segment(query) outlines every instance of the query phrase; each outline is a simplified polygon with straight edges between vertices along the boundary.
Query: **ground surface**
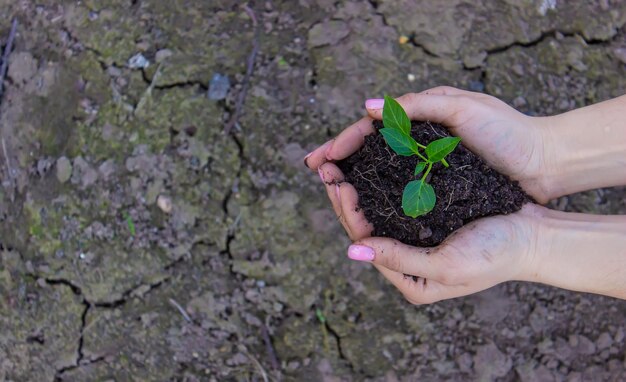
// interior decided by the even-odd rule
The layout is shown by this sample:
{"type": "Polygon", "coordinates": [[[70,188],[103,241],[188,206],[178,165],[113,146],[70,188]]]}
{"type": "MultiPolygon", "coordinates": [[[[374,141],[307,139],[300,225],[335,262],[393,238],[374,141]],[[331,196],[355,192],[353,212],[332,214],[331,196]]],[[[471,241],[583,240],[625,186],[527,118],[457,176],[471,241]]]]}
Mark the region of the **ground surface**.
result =
{"type": "MultiPolygon", "coordinates": [[[[622,94],[626,84],[626,1],[498,1],[259,1],[252,4],[259,24],[259,50],[240,121],[227,136],[222,130],[236,108],[255,34],[251,20],[236,1],[60,1],[0,0],[0,34],[3,46],[14,15],[20,22],[0,111],[1,165],[0,213],[0,380],[65,381],[108,380],[260,380],[264,378],[288,380],[547,380],[626,380],[626,302],[530,284],[508,283],[471,297],[420,307],[410,306],[372,268],[345,260],[346,239],[327,204],[316,174],[304,171],[301,157],[361,114],[363,99],[447,84],[494,94],[530,114],[556,113],[622,94]],[[231,87],[225,100],[209,100],[206,87],[215,73],[229,75],[231,87]],[[146,69],[134,68],[128,60],[140,52],[151,64],[146,69]],[[401,34],[411,37],[407,44],[397,43],[401,34]]],[[[625,189],[592,191],[552,202],[553,208],[598,213],[626,213],[625,189]]]]}

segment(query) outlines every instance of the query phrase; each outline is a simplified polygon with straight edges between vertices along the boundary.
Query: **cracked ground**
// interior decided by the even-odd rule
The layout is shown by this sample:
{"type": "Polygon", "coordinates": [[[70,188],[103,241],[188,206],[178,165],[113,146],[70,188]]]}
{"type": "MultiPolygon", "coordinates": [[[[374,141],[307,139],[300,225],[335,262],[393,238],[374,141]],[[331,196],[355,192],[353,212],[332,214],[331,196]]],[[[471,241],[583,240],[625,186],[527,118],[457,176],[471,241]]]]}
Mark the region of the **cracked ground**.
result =
{"type": "MultiPolygon", "coordinates": [[[[426,306],[411,306],[371,268],[345,260],[347,240],[328,205],[317,175],[304,170],[302,157],[362,114],[363,99],[389,94],[396,95],[444,84],[494,94],[528,115],[554,114],[623,94],[626,83],[626,2],[607,0],[589,2],[539,1],[341,1],[315,0],[250,2],[257,24],[237,1],[0,1],[0,48],[5,46],[13,17],[20,21],[0,107],[0,380],[29,381],[154,380],[464,380],[541,381],[626,380],[626,302],[533,284],[507,283],[473,296],[426,306]],[[225,99],[213,101],[206,94],[215,73],[229,76],[231,86],[225,99]],[[258,47],[251,78],[246,82],[247,62],[256,40],[258,47]],[[246,96],[234,127],[225,133],[242,95],[246,96]],[[140,53],[151,65],[130,65],[128,60],[140,53]]],[[[550,202],[551,208],[592,213],[626,213],[626,189],[616,188],[590,191],[550,202]]]]}

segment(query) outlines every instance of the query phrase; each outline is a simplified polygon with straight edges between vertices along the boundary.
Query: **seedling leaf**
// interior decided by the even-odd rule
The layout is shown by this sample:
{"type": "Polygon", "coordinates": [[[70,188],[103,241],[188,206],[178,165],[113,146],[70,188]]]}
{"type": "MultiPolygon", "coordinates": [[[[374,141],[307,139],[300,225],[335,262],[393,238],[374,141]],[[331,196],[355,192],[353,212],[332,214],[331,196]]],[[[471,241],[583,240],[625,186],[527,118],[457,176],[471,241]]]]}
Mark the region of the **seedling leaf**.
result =
{"type": "Polygon", "coordinates": [[[416,176],[422,172],[423,172],[427,165],[427,162],[424,162],[422,161],[417,163],[414,173],[415,177],[416,176]]]}
{"type": "Polygon", "coordinates": [[[423,215],[431,211],[435,205],[436,198],[433,187],[422,180],[415,180],[408,183],[404,190],[402,198],[402,207],[405,214],[413,218],[423,215]]]}
{"type": "Polygon", "coordinates": [[[426,147],[425,151],[428,157],[431,162],[437,162],[442,160],[450,153],[456,148],[461,139],[457,137],[446,137],[432,142],[426,147]]]}
{"type": "Polygon", "coordinates": [[[411,123],[406,113],[400,104],[394,99],[386,95],[384,97],[383,116],[383,124],[385,128],[397,129],[405,135],[410,137],[411,123]]]}
{"type": "Polygon", "coordinates": [[[413,155],[418,152],[417,144],[413,138],[407,135],[405,135],[397,129],[389,128],[384,128],[380,130],[380,131],[388,145],[399,155],[404,156],[409,156],[413,155]]]}

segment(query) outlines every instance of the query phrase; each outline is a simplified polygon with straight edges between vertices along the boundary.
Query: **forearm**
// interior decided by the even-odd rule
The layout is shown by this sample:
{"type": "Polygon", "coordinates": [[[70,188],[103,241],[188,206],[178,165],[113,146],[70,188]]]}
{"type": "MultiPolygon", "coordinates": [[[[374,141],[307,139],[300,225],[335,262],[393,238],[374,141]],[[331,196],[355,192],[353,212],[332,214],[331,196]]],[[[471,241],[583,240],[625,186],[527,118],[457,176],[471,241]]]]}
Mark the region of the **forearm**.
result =
{"type": "Polygon", "coordinates": [[[557,116],[544,118],[544,130],[546,146],[548,160],[555,164],[545,175],[550,190],[551,198],[595,188],[626,185],[626,95],[614,99],[565,113],[557,116]]]}
{"type": "Polygon", "coordinates": [[[600,294],[626,299],[626,216],[605,216],[569,213],[550,210],[546,210],[543,217],[539,218],[536,250],[525,278],[528,281],[538,282],[567,289],[600,294]]]}

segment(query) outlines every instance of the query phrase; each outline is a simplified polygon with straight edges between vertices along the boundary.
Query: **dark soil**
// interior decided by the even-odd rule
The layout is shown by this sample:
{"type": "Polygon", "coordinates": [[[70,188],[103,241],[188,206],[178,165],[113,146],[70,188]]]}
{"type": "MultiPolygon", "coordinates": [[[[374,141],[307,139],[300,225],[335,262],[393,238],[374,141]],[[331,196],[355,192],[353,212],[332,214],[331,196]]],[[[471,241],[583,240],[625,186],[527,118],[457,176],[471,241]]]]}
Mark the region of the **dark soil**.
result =
{"type": "MultiPolygon", "coordinates": [[[[452,232],[472,221],[482,217],[515,212],[532,199],[521,188],[518,183],[490,168],[484,161],[461,144],[446,158],[451,167],[446,168],[439,163],[434,166],[428,181],[434,188],[437,199],[434,209],[427,214],[414,219],[404,215],[401,205],[402,195],[405,185],[416,178],[413,173],[419,158],[399,156],[391,150],[379,132],[366,137],[364,146],[356,153],[338,164],[348,182],[354,185],[359,195],[359,206],[364,212],[366,217],[374,226],[373,236],[391,237],[407,244],[418,246],[434,246],[439,244],[452,232]]],[[[412,121],[412,136],[420,143],[426,145],[432,141],[450,135],[442,125],[425,122],[418,122],[412,121]]],[[[375,121],[374,125],[377,130],[383,127],[381,121],[375,121]]]]}

